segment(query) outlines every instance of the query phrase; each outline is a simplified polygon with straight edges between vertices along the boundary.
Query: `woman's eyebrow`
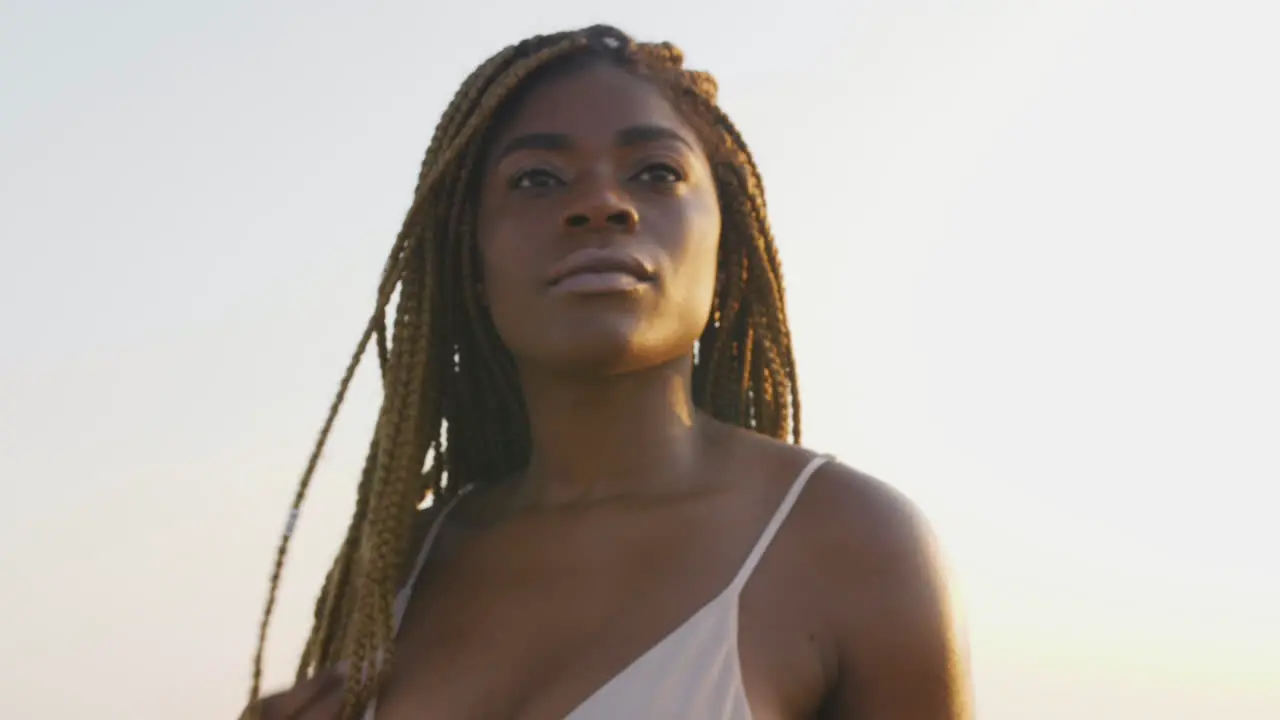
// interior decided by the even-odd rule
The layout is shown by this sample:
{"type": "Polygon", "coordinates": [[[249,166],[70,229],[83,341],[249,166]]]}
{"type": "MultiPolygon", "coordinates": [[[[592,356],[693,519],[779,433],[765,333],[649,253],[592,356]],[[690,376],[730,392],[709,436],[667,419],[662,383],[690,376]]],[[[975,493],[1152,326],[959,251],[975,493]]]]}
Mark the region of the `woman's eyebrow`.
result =
{"type": "MultiPolygon", "coordinates": [[[[503,145],[493,162],[499,162],[508,155],[523,150],[561,151],[571,149],[574,143],[568,134],[549,132],[534,132],[520,135],[512,138],[503,145]]],[[[619,146],[628,147],[662,141],[674,141],[694,149],[693,143],[675,129],[666,126],[654,124],[644,124],[623,128],[616,133],[616,141],[619,146]]]]}
{"type": "Polygon", "coordinates": [[[523,150],[566,150],[572,148],[572,141],[567,134],[560,133],[538,132],[516,136],[505,143],[495,159],[495,163],[515,152],[523,150]]]}
{"type": "Polygon", "coordinates": [[[618,146],[630,146],[663,141],[674,141],[684,145],[694,151],[693,143],[676,130],[666,126],[655,124],[644,124],[624,128],[616,134],[618,146]]]}

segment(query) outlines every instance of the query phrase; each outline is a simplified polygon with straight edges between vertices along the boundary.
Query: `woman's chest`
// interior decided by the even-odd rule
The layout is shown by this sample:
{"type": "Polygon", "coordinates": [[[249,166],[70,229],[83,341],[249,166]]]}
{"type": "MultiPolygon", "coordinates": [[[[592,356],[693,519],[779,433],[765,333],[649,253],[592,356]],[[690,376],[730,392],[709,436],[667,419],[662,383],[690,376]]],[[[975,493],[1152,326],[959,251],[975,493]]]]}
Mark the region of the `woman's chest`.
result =
{"type": "Polygon", "coordinates": [[[800,608],[789,606],[798,596],[770,591],[768,578],[758,578],[741,604],[730,587],[754,541],[761,521],[747,513],[739,519],[721,512],[715,523],[697,522],[696,516],[643,525],[578,528],[566,523],[540,534],[524,529],[479,540],[463,539],[428,565],[408,601],[396,648],[393,672],[379,699],[378,720],[505,718],[561,720],[612,680],[627,672],[632,692],[673,687],[669,673],[703,673],[727,695],[741,663],[742,683],[758,718],[797,717],[789,708],[812,691],[796,690],[821,671],[814,662],[813,633],[800,608]],[[696,665],[635,671],[635,665],[662,644],[684,659],[673,664],[696,665]]]}
{"type": "Polygon", "coordinates": [[[540,536],[520,532],[462,548],[428,565],[408,600],[397,642],[392,675],[381,696],[378,720],[419,720],[423,718],[562,718],[720,593],[732,572],[728,549],[698,539],[696,532],[669,527],[665,536],[619,537],[628,533],[617,528],[582,539],[564,527],[540,536]],[[688,552],[689,542],[701,546],[699,552],[688,552]]]}

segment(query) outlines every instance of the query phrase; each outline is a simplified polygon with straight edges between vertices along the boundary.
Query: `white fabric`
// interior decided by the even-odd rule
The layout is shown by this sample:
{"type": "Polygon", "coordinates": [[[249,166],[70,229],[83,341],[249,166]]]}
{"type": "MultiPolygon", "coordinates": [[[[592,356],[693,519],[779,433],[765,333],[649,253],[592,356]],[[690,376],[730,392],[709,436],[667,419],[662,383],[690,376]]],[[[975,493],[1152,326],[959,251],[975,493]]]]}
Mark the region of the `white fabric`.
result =
{"type": "MultiPolygon", "coordinates": [[[[589,697],[567,716],[566,720],[651,720],[658,718],[677,720],[751,720],[752,715],[741,676],[738,648],[739,599],[742,590],[812,474],[830,458],[821,455],[810,462],[797,477],[731,583],[722,592],[589,697]]],[[[443,510],[428,534],[406,586],[397,597],[396,616],[397,630],[408,602],[409,595],[443,520],[462,496],[465,490],[443,510]]],[[[374,720],[375,710],[371,703],[364,720],[374,720]]]]}

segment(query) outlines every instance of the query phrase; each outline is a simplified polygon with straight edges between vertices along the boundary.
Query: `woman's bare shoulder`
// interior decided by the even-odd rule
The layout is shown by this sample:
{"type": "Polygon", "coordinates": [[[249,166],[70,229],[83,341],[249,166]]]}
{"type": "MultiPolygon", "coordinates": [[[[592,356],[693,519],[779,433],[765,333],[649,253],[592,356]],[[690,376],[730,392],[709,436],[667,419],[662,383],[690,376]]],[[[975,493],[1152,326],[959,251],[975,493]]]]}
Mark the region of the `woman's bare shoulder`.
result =
{"type": "Polygon", "coordinates": [[[831,462],[818,469],[795,510],[797,542],[813,564],[812,609],[822,617],[828,641],[839,660],[840,673],[836,717],[882,716],[968,718],[968,671],[964,664],[961,637],[936,536],[919,506],[891,485],[841,463],[831,462]]]}
{"type": "Polygon", "coordinates": [[[819,457],[828,458],[812,474],[791,512],[799,518],[794,524],[811,551],[829,547],[844,565],[857,556],[873,563],[904,552],[913,552],[932,537],[928,524],[918,506],[904,494],[889,484],[824,453],[746,432],[739,432],[732,451],[736,473],[749,472],[766,485],[768,495],[781,498],[805,470],[819,457]]]}

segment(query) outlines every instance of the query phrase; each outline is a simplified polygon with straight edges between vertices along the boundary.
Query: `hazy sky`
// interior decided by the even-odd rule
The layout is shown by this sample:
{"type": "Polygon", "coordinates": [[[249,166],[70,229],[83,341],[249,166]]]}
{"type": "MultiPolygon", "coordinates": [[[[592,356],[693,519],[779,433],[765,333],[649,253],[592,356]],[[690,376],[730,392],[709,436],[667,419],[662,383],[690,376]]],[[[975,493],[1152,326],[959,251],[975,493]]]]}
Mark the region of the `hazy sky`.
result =
{"type": "MultiPolygon", "coordinates": [[[[672,39],[721,81],[723,105],[741,126],[761,165],[790,293],[809,443],[895,484],[921,503],[944,538],[967,609],[980,713],[984,720],[1280,718],[1280,531],[1274,523],[1280,480],[1280,250],[1280,96],[1271,2],[908,0],[702,3],[652,0],[605,11],[594,2],[79,2],[0,0],[0,643],[0,716],[60,720],[230,720],[242,701],[271,557],[299,471],[372,303],[377,274],[404,212],[435,121],[464,75],[495,50],[528,34],[607,20],[644,39],[672,39]]],[[[321,576],[344,529],[375,406],[375,371],[362,376],[319,473],[289,563],[268,664],[273,685],[290,674],[321,576]]]]}

